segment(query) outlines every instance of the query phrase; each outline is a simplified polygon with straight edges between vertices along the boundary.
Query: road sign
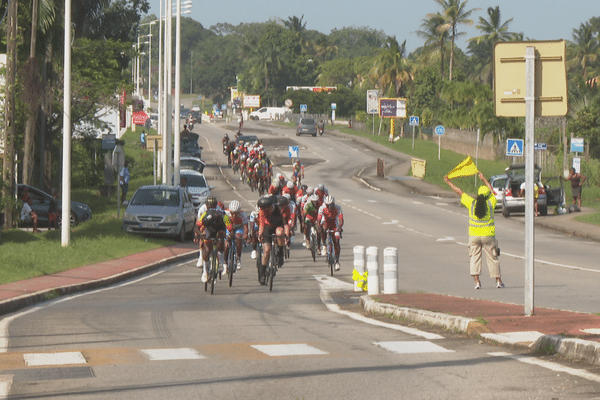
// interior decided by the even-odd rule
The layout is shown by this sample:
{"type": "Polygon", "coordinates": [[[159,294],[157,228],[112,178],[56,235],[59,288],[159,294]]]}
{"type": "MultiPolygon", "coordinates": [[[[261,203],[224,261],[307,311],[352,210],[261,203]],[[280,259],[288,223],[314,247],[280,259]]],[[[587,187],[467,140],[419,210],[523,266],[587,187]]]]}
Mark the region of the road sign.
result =
{"type": "Polygon", "coordinates": [[[300,111],[303,112],[307,112],[307,104],[301,104],[300,107],[300,111]]]}
{"type": "Polygon", "coordinates": [[[299,147],[297,146],[289,146],[288,149],[288,154],[290,158],[299,158],[299,147]]]}
{"type": "Polygon", "coordinates": [[[572,138],[571,141],[571,147],[570,151],[573,152],[583,152],[584,150],[584,139],[582,138],[572,138]]]}
{"type": "Polygon", "coordinates": [[[406,99],[402,98],[379,98],[379,113],[380,117],[389,118],[406,118],[406,99]]]}
{"type": "Polygon", "coordinates": [[[534,150],[547,150],[547,143],[535,143],[534,146],[534,150]]]}
{"type": "Polygon", "coordinates": [[[507,139],[507,148],[506,155],[509,156],[523,156],[524,140],[522,139],[507,139]]]}
{"type": "Polygon", "coordinates": [[[337,104],[335,103],[331,103],[331,108],[332,110],[336,110],[337,106],[337,104]]]}
{"type": "Polygon", "coordinates": [[[440,136],[444,134],[445,133],[445,129],[444,126],[440,125],[437,125],[435,129],[435,133],[440,136]]]}
{"type": "Polygon", "coordinates": [[[418,126],[419,124],[419,117],[417,116],[410,116],[409,123],[410,126],[418,126]]]}
{"type": "Polygon", "coordinates": [[[496,115],[510,117],[526,117],[526,102],[525,98],[526,84],[526,47],[535,47],[535,116],[563,116],[568,112],[567,93],[567,82],[565,62],[566,58],[566,42],[562,40],[548,41],[497,42],[494,47],[494,99],[496,115]]]}

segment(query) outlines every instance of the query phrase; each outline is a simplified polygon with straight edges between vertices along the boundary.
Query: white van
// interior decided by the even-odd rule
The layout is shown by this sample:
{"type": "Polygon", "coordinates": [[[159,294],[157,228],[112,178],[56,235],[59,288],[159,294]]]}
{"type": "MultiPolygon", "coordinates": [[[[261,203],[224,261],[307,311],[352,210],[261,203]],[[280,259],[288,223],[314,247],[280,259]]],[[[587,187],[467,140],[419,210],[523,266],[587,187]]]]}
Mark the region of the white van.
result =
{"type": "Polygon", "coordinates": [[[283,117],[284,114],[292,111],[288,108],[284,107],[263,107],[259,109],[250,113],[248,117],[252,120],[270,120],[279,117],[283,117]]]}

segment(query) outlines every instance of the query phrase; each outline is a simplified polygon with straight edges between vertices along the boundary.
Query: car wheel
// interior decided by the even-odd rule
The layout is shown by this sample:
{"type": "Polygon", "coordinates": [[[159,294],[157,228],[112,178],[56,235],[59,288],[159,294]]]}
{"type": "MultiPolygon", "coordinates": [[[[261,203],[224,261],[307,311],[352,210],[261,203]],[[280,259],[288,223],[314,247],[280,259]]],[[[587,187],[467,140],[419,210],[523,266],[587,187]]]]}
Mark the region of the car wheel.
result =
{"type": "MultiPolygon", "coordinates": [[[[71,212],[70,215],[70,227],[73,228],[77,226],[78,224],[78,220],[74,212],[71,212]]],[[[63,227],[62,226],[62,214],[60,211],[57,216],[57,223],[59,228],[63,227]]]]}
{"type": "Polygon", "coordinates": [[[186,240],[185,223],[182,223],[180,231],[178,235],[177,239],[179,242],[183,242],[186,240]]]}

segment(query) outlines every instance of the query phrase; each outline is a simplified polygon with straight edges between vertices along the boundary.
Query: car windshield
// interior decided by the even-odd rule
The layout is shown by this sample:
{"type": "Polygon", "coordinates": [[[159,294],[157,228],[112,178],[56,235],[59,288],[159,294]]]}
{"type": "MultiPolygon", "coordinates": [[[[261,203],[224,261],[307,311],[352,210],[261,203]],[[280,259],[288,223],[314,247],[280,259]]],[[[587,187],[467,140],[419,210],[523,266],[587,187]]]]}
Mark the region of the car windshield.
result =
{"type": "Polygon", "coordinates": [[[193,141],[181,141],[181,148],[184,149],[198,149],[199,147],[198,143],[193,141]]]}
{"type": "Polygon", "coordinates": [[[208,186],[204,177],[205,176],[189,175],[183,175],[182,173],[181,178],[185,177],[187,180],[187,186],[192,187],[200,187],[204,188],[208,186]]]}
{"type": "Polygon", "coordinates": [[[316,123],[314,119],[304,118],[306,119],[302,119],[300,123],[302,125],[315,125],[316,123]]]}
{"type": "Polygon", "coordinates": [[[130,204],[135,205],[158,206],[178,206],[180,203],[179,194],[177,190],[162,189],[154,188],[140,188],[135,194],[130,203],[130,204]]]}

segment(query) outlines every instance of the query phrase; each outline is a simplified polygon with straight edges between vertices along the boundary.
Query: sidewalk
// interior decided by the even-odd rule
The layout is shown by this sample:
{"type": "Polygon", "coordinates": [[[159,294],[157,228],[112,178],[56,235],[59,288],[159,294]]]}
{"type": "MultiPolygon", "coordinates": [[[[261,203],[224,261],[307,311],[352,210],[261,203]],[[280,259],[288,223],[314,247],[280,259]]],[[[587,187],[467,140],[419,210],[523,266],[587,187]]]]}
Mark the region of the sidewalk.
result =
{"type": "MultiPolygon", "coordinates": [[[[553,349],[560,355],[592,364],[600,364],[600,316],[589,314],[536,308],[535,316],[525,317],[522,306],[449,296],[423,293],[405,293],[391,295],[361,296],[362,307],[369,312],[400,317],[408,321],[441,326],[447,329],[480,335],[486,339],[509,345],[518,345],[546,351],[553,349]]],[[[59,273],[12,283],[0,285],[0,315],[5,315],[58,296],[109,286],[158,269],[170,263],[198,258],[198,247],[191,242],[173,245],[132,255],[118,259],[81,267],[59,273]]],[[[379,190],[394,190],[399,184],[423,195],[455,198],[454,194],[420,180],[406,176],[411,158],[365,140],[369,142],[364,144],[398,162],[389,164],[387,172],[390,179],[374,177],[375,169],[366,169],[355,179],[362,179],[379,190]]],[[[535,224],[578,236],[600,241],[600,227],[575,221],[572,217],[593,211],[584,209],[581,213],[536,218],[535,224]]]]}

